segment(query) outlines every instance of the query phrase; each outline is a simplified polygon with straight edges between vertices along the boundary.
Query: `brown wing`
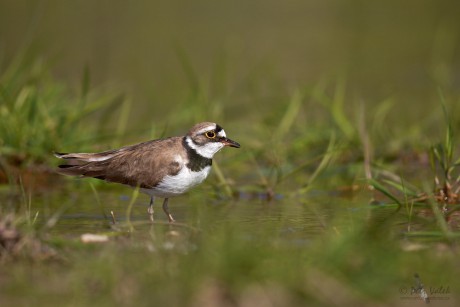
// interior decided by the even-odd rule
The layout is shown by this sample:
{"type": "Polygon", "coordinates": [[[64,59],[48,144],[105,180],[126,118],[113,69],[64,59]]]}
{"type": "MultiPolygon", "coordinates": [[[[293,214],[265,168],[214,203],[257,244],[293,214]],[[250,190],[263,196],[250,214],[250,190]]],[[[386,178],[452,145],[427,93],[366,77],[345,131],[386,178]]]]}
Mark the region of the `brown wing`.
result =
{"type": "Polygon", "coordinates": [[[74,175],[87,177],[91,177],[103,180],[145,188],[151,188],[156,186],[165,175],[173,175],[178,173],[183,166],[173,159],[177,154],[181,152],[181,137],[173,137],[167,139],[151,141],[130,146],[124,147],[118,150],[113,150],[102,153],[90,154],[63,154],[59,156],[70,160],[69,164],[60,166],[59,172],[68,175],[74,175]]]}

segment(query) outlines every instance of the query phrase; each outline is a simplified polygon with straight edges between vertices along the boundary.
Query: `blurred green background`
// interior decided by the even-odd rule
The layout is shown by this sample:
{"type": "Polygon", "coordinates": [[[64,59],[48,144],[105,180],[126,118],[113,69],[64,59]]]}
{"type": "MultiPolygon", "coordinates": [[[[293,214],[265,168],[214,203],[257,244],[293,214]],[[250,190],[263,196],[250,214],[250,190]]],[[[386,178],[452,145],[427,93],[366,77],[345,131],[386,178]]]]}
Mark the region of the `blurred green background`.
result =
{"type": "Polygon", "coordinates": [[[454,193],[448,217],[435,208],[445,205],[419,196],[441,196],[442,171],[452,171],[454,188],[459,188],[457,132],[460,127],[460,1],[395,1],[239,1],[44,1],[0,0],[0,297],[10,305],[107,305],[232,306],[306,306],[373,306],[419,304],[417,293],[401,300],[401,290],[415,286],[413,274],[418,272],[426,286],[450,286],[452,292],[441,297],[453,306],[459,300],[458,229],[458,195],[454,193]],[[216,156],[211,177],[197,189],[170,202],[178,224],[167,225],[157,203],[158,221],[152,225],[146,221],[146,196],[135,197],[130,189],[93,180],[65,180],[55,175],[52,151],[96,151],[165,136],[184,134],[193,124],[204,120],[215,121],[225,127],[228,136],[243,144],[240,150],[224,150],[216,156]],[[80,235],[87,232],[109,236],[105,245],[82,244],[80,235]],[[20,237],[19,244],[4,248],[11,232],[20,237]],[[430,168],[429,147],[435,143],[438,156],[430,168]],[[109,211],[114,211],[117,223],[113,226],[109,211]]]}
{"type": "Polygon", "coordinates": [[[344,80],[351,100],[361,100],[370,105],[391,97],[398,97],[397,114],[405,113],[405,120],[418,120],[425,110],[417,106],[431,107],[438,86],[448,93],[458,94],[460,82],[460,3],[456,1],[326,1],[137,1],[133,3],[122,1],[23,1],[0,1],[0,58],[3,67],[19,52],[27,48],[44,57],[56,77],[78,86],[85,66],[89,68],[92,86],[115,89],[133,97],[132,123],[148,125],[149,121],[164,121],[174,117],[177,109],[188,103],[199,87],[202,100],[222,102],[224,116],[246,123],[254,118],[253,112],[270,112],[270,104],[277,103],[288,92],[300,86],[314,84],[321,80],[344,80]]]}

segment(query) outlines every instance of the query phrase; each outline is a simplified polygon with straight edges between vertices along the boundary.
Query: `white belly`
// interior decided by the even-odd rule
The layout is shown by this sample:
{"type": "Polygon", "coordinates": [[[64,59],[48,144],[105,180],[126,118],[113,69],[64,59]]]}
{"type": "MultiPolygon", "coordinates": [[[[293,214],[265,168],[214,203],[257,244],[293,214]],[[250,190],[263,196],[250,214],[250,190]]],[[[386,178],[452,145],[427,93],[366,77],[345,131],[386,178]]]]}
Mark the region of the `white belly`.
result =
{"type": "Polygon", "coordinates": [[[176,176],[167,176],[153,189],[149,191],[149,194],[160,197],[170,197],[179,195],[184,193],[191,188],[201,183],[208,175],[211,169],[211,166],[207,166],[198,172],[194,172],[187,168],[188,167],[183,167],[176,176]]]}

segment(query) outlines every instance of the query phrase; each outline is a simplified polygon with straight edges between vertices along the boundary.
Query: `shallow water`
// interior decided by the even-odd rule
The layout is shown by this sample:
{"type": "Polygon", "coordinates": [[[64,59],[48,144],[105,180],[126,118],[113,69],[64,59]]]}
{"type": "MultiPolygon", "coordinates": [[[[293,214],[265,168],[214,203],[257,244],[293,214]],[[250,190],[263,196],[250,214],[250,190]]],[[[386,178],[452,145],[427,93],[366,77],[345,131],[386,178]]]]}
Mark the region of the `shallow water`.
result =
{"type": "MultiPolygon", "coordinates": [[[[218,200],[202,191],[192,191],[186,195],[170,199],[169,208],[175,219],[175,223],[169,224],[162,208],[163,199],[156,199],[153,226],[189,232],[212,231],[226,225],[231,225],[242,235],[244,239],[256,241],[268,233],[294,245],[307,244],[311,238],[324,232],[328,226],[328,222],[336,215],[362,215],[362,211],[353,212],[347,209],[343,200],[333,197],[310,198],[278,197],[270,201],[259,199],[218,200]],[[331,208],[331,202],[335,208],[331,208]]],[[[31,213],[34,216],[38,210],[37,223],[42,227],[48,227],[52,234],[73,238],[77,238],[83,233],[106,233],[133,230],[138,231],[149,230],[152,226],[147,213],[149,200],[148,196],[140,194],[132,206],[129,218],[128,213],[132,195],[124,193],[132,190],[115,189],[98,191],[99,203],[94,192],[82,189],[68,193],[57,190],[48,192],[46,196],[34,197],[31,213]],[[111,210],[116,221],[114,226],[111,210]]]]}
{"type": "MultiPolygon", "coordinates": [[[[319,295],[317,289],[311,286],[305,287],[301,283],[314,284],[325,278],[336,278],[341,282],[340,289],[350,286],[378,297],[382,291],[397,303],[400,295],[393,276],[403,285],[412,285],[412,272],[418,272],[433,285],[437,283],[438,270],[421,267],[410,254],[400,253],[397,243],[387,241],[387,232],[404,232],[408,223],[403,211],[375,233],[365,237],[368,221],[380,221],[393,214],[395,208],[382,205],[369,206],[370,195],[364,191],[352,197],[334,193],[313,191],[303,196],[280,195],[269,201],[258,198],[232,199],[218,199],[203,186],[183,196],[171,199],[169,205],[176,222],[170,225],[161,208],[161,198],[155,205],[155,223],[150,223],[147,212],[149,197],[141,194],[135,200],[128,218],[129,206],[133,198],[132,190],[123,187],[97,188],[97,195],[83,185],[73,189],[71,181],[68,186],[58,186],[32,197],[30,216],[38,215],[35,227],[43,230],[45,243],[57,251],[59,262],[40,262],[29,267],[23,265],[0,268],[0,272],[8,278],[8,289],[3,291],[9,303],[33,299],[43,305],[49,305],[49,297],[54,295],[58,305],[68,302],[80,307],[101,299],[102,305],[120,301],[117,292],[125,290],[127,303],[143,302],[148,306],[152,300],[179,306],[194,300],[209,300],[207,294],[199,291],[214,291],[217,286],[230,293],[233,299],[240,300],[239,287],[250,289],[255,285],[264,288],[263,300],[271,296],[270,288],[264,282],[272,283],[276,289],[287,292],[284,296],[275,291],[275,300],[280,298],[285,306],[292,299],[298,299],[300,307],[307,300],[302,292],[315,298],[319,295]],[[107,236],[109,242],[94,245],[81,243],[81,236],[88,233],[107,236]],[[116,223],[112,222],[110,211],[114,212],[116,223]],[[380,281],[376,287],[368,288],[376,280],[380,281]],[[382,263],[375,267],[372,262],[382,263]]],[[[420,248],[415,245],[407,245],[407,249],[420,248]]],[[[446,264],[439,259],[440,267],[446,264]]],[[[329,282],[324,287],[333,287],[329,282]]]]}

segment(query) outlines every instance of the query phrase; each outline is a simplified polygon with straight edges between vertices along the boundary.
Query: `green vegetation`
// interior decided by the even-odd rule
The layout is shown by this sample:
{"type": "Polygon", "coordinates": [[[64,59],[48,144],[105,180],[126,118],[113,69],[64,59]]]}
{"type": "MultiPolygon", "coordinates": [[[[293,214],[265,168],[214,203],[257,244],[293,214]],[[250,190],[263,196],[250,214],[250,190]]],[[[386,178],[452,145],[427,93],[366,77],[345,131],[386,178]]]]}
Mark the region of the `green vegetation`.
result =
{"type": "Polygon", "coordinates": [[[38,163],[44,160],[57,147],[69,146],[73,141],[81,145],[87,132],[98,133],[97,126],[88,131],[82,121],[92,113],[113,107],[116,98],[110,96],[95,97],[89,91],[89,73],[85,71],[80,93],[72,93],[65,86],[49,76],[49,70],[43,61],[34,59],[29,56],[25,55],[17,58],[6,68],[0,79],[2,85],[0,98],[1,110],[0,115],[1,155],[19,162],[25,162],[38,163]]]}
{"type": "MultiPolygon", "coordinates": [[[[309,89],[295,91],[278,115],[273,129],[262,125],[249,136],[227,128],[227,132],[246,145],[244,151],[223,153],[216,166],[216,180],[211,179],[204,187],[174,201],[174,211],[179,211],[179,222],[171,226],[161,219],[151,226],[145,212],[147,201],[135,189],[127,202],[116,198],[113,186],[72,180],[46,187],[48,197],[34,191],[32,187],[23,184],[6,186],[1,214],[0,234],[3,293],[11,303],[23,304],[33,297],[42,304],[102,305],[123,304],[148,304],[153,301],[159,304],[188,305],[243,305],[263,301],[281,305],[301,305],[307,302],[330,305],[338,304],[351,305],[378,302],[399,303],[401,287],[408,289],[407,298],[419,297],[409,291],[416,285],[412,275],[416,272],[432,285],[454,286],[456,248],[459,236],[456,219],[458,178],[452,177],[458,165],[454,144],[455,136],[450,118],[444,117],[447,129],[445,143],[425,149],[430,153],[431,163],[416,162],[419,168],[433,168],[434,174],[416,182],[424,188],[418,190],[392,171],[398,163],[385,154],[372,160],[368,154],[373,131],[360,122],[355,126],[344,110],[341,94],[335,94],[331,98],[317,86],[309,89]],[[333,124],[305,130],[302,118],[308,99],[316,99],[307,108],[323,108],[326,121],[333,124]],[[100,234],[109,242],[88,244],[80,242],[84,233],[100,234]],[[79,212],[86,214],[86,220],[73,216],[79,212]],[[427,188],[427,182],[436,182],[435,188],[427,188]],[[381,204],[369,204],[377,196],[381,204]],[[31,282],[38,286],[31,288],[26,285],[31,282]],[[23,263],[19,267],[8,263],[23,263]]],[[[80,116],[70,115],[55,102],[63,96],[47,99],[40,96],[42,83],[28,83],[29,98],[20,103],[21,89],[11,105],[28,110],[39,101],[41,110],[58,110],[53,120],[61,119],[61,127],[71,126],[48,138],[43,137],[51,132],[43,120],[33,120],[36,140],[47,139],[30,150],[17,139],[3,149],[4,164],[24,152],[29,162],[16,167],[27,169],[39,163],[54,164],[49,153],[53,148],[73,146],[67,136],[83,143],[85,134],[97,135],[100,127],[75,124],[89,112],[106,106],[110,100],[102,99],[77,112],[80,116]]],[[[9,112],[8,124],[27,125],[21,113],[9,112]]],[[[5,132],[5,140],[14,138],[14,134],[5,132]]],[[[92,147],[90,138],[82,146],[92,147]]],[[[443,296],[453,300],[455,296],[451,293],[443,296]]],[[[398,171],[405,172],[403,164],[398,171]]],[[[29,119],[40,116],[34,113],[29,119]]]]}
{"type": "MultiPolygon", "coordinates": [[[[431,301],[459,305],[460,174],[458,64],[459,21],[436,3],[436,9],[420,4],[410,11],[421,18],[412,20],[396,1],[390,10],[399,12],[390,22],[380,17],[382,7],[353,2],[350,6],[296,3],[302,10],[267,2],[265,7],[237,7],[226,3],[223,8],[200,2],[191,16],[188,4],[182,10],[169,4],[145,4],[127,9],[116,4],[109,8],[80,3],[78,7],[44,3],[30,9],[32,15],[61,16],[67,22],[48,21],[57,34],[31,19],[31,36],[45,44],[35,49],[29,42],[1,56],[0,85],[0,305],[10,306],[131,306],[345,306],[406,305],[420,298],[421,282],[431,301]],[[137,190],[96,180],[65,178],[52,172],[57,163],[52,151],[97,151],[151,139],[184,133],[193,123],[211,119],[223,125],[229,137],[241,143],[241,150],[224,150],[216,155],[212,174],[202,186],[169,202],[177,222],[169,225],[157,202],[153,225],[147,217],[148,198],[137,190]],[[93,62],[76,64],[64,57],[76,54],[94,55],[93,62]],[[63,43],[63,58],[49,65],[56,47],[53,39],[63,43]],[[159,11],[173,12],[173,25],[167,18],[153,17],[159,11]],[[222,19],[212,14],[222,10],[230,15],[222,19]],[[255,10],[271,22],[255,19],[255,10]],[[94,38],[94,47],[85,39],[94,38]],[[269,45],[276,37],[278,44],[269,45]]],[[[0,35],[8,18],[0,9],[0,35]]]]}

